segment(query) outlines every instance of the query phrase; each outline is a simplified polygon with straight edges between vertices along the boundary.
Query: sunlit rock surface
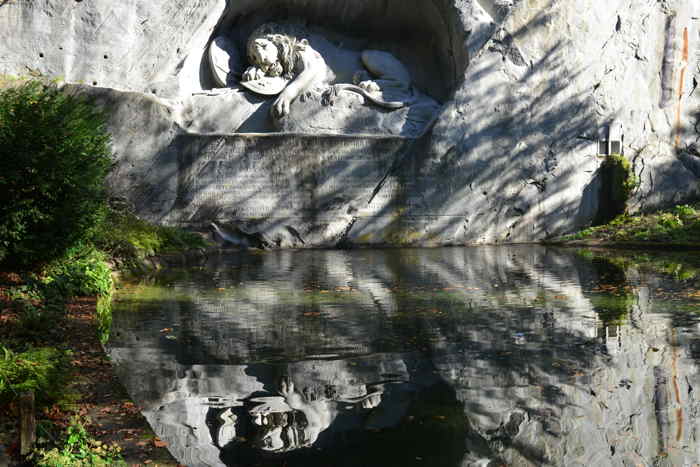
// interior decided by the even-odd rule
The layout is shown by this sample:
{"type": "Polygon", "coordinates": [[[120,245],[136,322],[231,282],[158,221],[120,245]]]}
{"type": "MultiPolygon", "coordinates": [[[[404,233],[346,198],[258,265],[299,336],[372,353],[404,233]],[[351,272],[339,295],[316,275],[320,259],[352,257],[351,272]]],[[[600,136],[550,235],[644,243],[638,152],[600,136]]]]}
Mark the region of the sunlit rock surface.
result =
{"type": "Polygon", "coordinates": [[[700,462],[698,439],[698,323],[691,294],[697,279],[682,280],[565,251],[541,248],[501,248],[330,252],[288,252],[214,257],[192,269],[179,271],[118,295],[110,351],[128,389],[175,456],[186,465],[250,465],[251,459],[295,465],[505,465],[528,466],[551,465],[693,465],[700,462]],[[275,439],[275,429],[294,433],[295,443],[284,439],[274,457],[266,457],[265,438],[275,439]]]}
{"type": "MultiPolygon", "coordinates": [[[[88,94],[106,107],[117,160],[110,180],[113,193],[131,202],[141,216],[157,222],[203,228],[214,222],[231,233],[238,230],[264,238],[270,247],[302,247],[365,244],[419,244],[428,245],[528,241],[574,231],[591,223],[601,205],[598,143],[614,120],[624,127],[624,150],[640,183],[630,203],[633,212],[681,202],[698,194],[699,159],[698,144],[700,4],[693,0],[633,1],[561,0],[376,0],[324,2],[320,0],[91,1],[77,2],[8,0],[0,3],[0,73],[53,77],[71,84],[70,92],[88,94]],[[214,89],[205,54],[212,38],[226,30],[241,42],[260,21],[297,17],[337,34],[337,43],[349,48],[385,48],[404,61],[418,87],[442,106],[383,113],[357,98],[348,109],[303,106],[287,129],[323,138],[322,133],[347,134],[364,141],[368,134],[407,139],[407,149],[386,155],[392,162],[387,173],[345,172],[323,166],[295,187],[292,204],[271,201],[267,195],[288,183],[264,169],[279,155],[272,153],[255,154],[263,167],[246,179],[225,171],[212,186],[194,185],[194,190],[214,190],[220,193],[196,215],[177,207],[182,195],[193,192],[192,180],[183,177],[178,136],[188,134],[214,146],[199,166],[245,157],[215,135],[245,134],[275,143],[280,136],[270,132],[270,101],[234,87],[221,94],[214,89]],[[313,184],[319,176],[351,189],[350,195],[336,199],[331,208],[309,202],[325,192],[313,184]],[[263,215],[235,211],[240,204],[257,202],[263,215]],[[325,127],[328,114],[349,125],[325,127]],[[357,206],[370,204],[379,197],[383,206],[362,211],[357,206]]],[[[321,155],[322,142],[287,155],[307,166],[321,155]]],[[[374,159],[373,152],[352,155],[374,159]]]]}

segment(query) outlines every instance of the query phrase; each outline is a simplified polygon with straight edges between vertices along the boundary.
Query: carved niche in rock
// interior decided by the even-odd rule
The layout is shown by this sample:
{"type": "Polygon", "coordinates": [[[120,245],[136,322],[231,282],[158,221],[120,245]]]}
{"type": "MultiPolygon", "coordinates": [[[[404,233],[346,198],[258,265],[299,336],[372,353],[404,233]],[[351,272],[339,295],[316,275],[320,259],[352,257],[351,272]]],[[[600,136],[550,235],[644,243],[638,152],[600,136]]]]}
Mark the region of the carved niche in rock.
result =
{"type": "Polygon", "coordinates": [[[342,47],[326,38],[322,33],[292,22],[267,22],[254,30],[247,39],[245,46],[246,63],[242,59],[239,45],[224,32],[213,39],[209,48],[209,65],[213,80],[220,88],[240,89],[270,99],[270,115],[274,130],[290,132],[341,133],[376,133],[415,136],[426,127],[439,108],[439,103],[413,86],[410,72],[399,59],[389,52],[377,50],[357,50],[342,47]]]}

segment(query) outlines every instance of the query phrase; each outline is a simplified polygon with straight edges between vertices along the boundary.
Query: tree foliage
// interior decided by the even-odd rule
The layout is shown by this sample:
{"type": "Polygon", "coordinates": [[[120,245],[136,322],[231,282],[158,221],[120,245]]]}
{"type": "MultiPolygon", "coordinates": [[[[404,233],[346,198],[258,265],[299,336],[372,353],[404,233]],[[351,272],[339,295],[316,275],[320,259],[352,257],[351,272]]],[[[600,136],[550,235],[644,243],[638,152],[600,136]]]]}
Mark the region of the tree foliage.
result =
{"type": "Polygon", "coordinates": [[[0,262],[23,266],[28,266],[46,262],[64,255],[67,250],[91,237],[106,213],[104,180],[111,163],[109,135],[104,130],[103,118],[87,101],[62,93],[56,86],[35,82],[30,82],[0,92],[0,207],[0,262]]]}

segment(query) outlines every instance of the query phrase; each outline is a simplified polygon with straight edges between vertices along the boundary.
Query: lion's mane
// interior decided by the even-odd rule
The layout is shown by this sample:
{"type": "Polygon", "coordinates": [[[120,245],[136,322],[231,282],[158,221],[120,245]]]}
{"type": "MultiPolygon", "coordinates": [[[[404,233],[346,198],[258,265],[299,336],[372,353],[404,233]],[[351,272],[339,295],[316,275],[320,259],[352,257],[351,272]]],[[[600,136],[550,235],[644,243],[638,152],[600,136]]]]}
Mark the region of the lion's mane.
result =
{"type": "Polygon", "coordinates": [[[288,79],[293,79],[297,61],[298,52],[306,47],[307,41],[307,35],[302,27],[298,25],[289,23],[265,23],[256,29],[250,36],[247,43],[247,53],[249,61],[256,66],[261,65],[253,61],[253,47],[257,39],[264,39],[269,41],[275,45],[278,51],[278,59],[281,69],[279,67],[267,70],[263,70],[270,76],[282,76],[288,79]]]}

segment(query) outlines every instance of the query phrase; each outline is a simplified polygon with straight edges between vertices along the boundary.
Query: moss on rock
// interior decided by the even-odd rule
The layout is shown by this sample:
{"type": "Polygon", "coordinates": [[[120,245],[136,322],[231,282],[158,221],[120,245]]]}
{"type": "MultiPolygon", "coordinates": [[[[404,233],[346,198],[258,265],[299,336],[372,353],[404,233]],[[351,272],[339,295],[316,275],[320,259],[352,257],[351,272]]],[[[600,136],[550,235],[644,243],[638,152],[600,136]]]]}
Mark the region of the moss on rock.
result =
{"type": "Polygon", "coordinates": [[[627,203],[637,185],[637,180],[633,172],[631,164],[625,156],[620,154],[607,155],[600,168],[602,180],[599,209],[593,224],[598,225],[606,224],[618,216],[625,213],[627,209],[627,203]]]}

